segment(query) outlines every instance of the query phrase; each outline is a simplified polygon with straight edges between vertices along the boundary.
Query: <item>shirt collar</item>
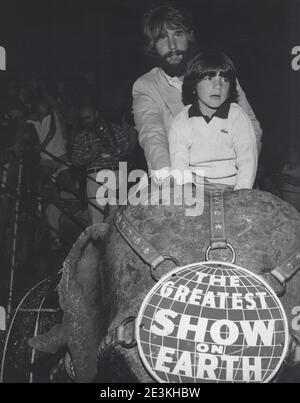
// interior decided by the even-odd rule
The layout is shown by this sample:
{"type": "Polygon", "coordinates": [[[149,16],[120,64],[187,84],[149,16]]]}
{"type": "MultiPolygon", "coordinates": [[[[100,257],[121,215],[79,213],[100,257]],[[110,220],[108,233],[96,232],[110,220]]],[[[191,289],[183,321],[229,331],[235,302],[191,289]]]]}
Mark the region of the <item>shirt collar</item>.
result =
{"type": "Polygon", "coordinates": [[[169,84],[170,85],[176,88],[180,91],[182,91],[182,85],[183,83],[177,76],[171,77],[164,72],[162,68],[161,70],[162,72],[169,84]]]}
{"type": "Polygon", "coordinates": [[[189,118],[196,117],[202,117],[208,122],[214,118],[212,117],[217,117],[223,119],[227,119],[228,117],[229,112],[230,108],[230,102],[225,102],[221,107],[217,109],[215,113],[210,117],[203,115],[199,107],[199,106],[198,102],[194,102],[196,103],[192,104],[188,111],[188,114],[189,118]]]}

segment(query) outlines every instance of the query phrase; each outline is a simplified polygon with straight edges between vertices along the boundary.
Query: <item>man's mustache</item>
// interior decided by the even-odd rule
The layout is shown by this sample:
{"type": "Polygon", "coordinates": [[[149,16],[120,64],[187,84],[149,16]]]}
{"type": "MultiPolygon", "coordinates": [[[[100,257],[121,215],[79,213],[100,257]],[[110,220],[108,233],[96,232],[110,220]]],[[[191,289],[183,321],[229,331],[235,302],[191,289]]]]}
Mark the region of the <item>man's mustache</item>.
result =
{"type": "Polygon", "coordinates": [[[174,51],[170,51],[166,54],[163,57],[164,61],[165,60],[170,57],[177,56],[182,56],[180,55],[184,56],[186,53],[185,51],[175,50],[174,51]]]}

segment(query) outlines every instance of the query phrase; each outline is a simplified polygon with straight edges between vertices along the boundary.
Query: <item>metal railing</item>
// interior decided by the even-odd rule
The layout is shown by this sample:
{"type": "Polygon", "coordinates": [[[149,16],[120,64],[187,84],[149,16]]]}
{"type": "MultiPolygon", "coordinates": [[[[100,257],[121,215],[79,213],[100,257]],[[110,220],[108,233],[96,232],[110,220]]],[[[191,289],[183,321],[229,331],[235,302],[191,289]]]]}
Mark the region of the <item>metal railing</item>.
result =
{"type": "MultiPolygon", "coordinates": [[[[48,156],[57,162],[58,162],[68,168],[74,168],[74,166],[49,152],[45,150],[41,150],[41,152],[48,156]]],[[[104,208],[99,207],[99,206],[87,199],[87,203],[97,210],[103,214],[104,214],[104,208]]],[[[103,183],[102,182],[98,182],[91,176],[87,174],[86,173],[85,177],[90,180],[96,183],[99,183],[99,185],[103,185],[103,183]]],[[[78,194],[70,192],[71,193],[75,196],[81,201],[82,201],[82,198],[78,194]]]]}
{"type": "MultiPolygon", "coordinates": [[[[7,316],[6,320],[8,325],[10,323],[13,312],[13,300],[15,276],[17,264],[18,233],[20,221],[20,206],[22,187],[22,177],[24,164],[23,153],[13,161],[18,163],[17,172],[17,182],[16,191],[10,189],[8,183],[2,183],[3,174],[1,180],[1,191],[0,195],[14,199],[14,206],[12,228],[13,228],[12,243],[12,249],[10,258],[9,277],[8,299],[7,308],[7,316]]],[[[62,202],[66,202],[66,199],[59,197],[41,197],[41,195],[37,195],[37,199],[41,202],[42,205],[53,205],[64,215],[82,230],[86,227],[71,213],[59,204],[62,202]]],[[[58,230],[52,226],[42,214],[38,214],[36,212],[26,212],[27,216],[39,220],[40,223],[55,233],[63,243],[69,247],[72,247],[71,243],[64,239],[58,230]]],[[[87,198],[82,197],[79,193],[70,189],[65,190],[75,198],[73,199],[68,199],[73,202],[78,202],[89,205],[104,215],[105,209],[94,203],[87,198]]],[[[60,158],[45,150],[41,150],[41,152],[67,169],[74,168],[74,166],[68,162],[60,158]]],[[[97,183],[101,186],[103,183],[97,182],[94,177],[87,174],[86,173],[85,178],[97,183]]],[[[4,165],[0,168],[8,174],[9,172],[9,168],[4,165]]],[[[54,182],[57,186],[59,185],[54,182]]]]}

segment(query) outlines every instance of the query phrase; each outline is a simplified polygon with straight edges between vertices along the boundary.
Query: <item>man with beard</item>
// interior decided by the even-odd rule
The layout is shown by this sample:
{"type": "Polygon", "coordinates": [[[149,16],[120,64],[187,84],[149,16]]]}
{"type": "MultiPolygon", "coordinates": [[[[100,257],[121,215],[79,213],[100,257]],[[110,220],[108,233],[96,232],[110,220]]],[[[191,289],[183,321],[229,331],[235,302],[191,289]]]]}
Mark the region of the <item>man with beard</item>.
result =
{"type": "MultiPolygon", "coordinates": [[[[133,111],[136,128],[139,134],[139,142],[144,150],[150,173],[159,185],[170,173],[170,163],[167,133],[174,118],[183,108],[181,89],[184,75],[186,71],[188,62],[195,51],[195,41],[190,14],[171,6],[164,5],[153,9],[145,16],[144,25],[144,34],[147,40],[146,53],[155,58],[157,66],[137,80],[133,87],[133,111]]],[[[249,104],[241,87],[237,84],[238,98],[238,103],[248,115],[251,120],[255,130],[258,149],[260,152],[262,131],[253,111],[249,104]]]]}

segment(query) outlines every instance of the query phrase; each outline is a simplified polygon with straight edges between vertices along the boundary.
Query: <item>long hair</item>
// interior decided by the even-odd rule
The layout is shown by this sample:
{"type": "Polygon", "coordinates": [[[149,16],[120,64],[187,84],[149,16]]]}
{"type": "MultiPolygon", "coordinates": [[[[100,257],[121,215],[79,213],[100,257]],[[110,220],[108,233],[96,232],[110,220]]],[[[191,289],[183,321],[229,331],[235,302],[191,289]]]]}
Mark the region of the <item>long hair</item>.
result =
{"type": "Polygon", "coordinates": [[[185,10],[177,8],[171,5],[164,5],[151,9],[144,17],[144,34],[146,39],[145,52],[149,55],[154,57],[155,53],[154,47],[156,42],[161,34],[167,29],[175,29],[179,28],[184,30],[188,35],[190,42],[194,42],[194,36],[192,26],[192,18],[190,14],[185,10]]]}
{"type": "Polygon", "coordinates": [[[236,76],[237,76],[235,67],[231,59],[224,53],[217,51],[205,51],[197,54],[189,63],[184,79],[182,89],[182,100],[185,105],[193,104],[197,98],[196,93],[197,84],[206,76],[214,76],[218,72],[229,80],[230,86],[228,101],[232,102],[236,101],[237,97],[236,80],[236,76]]]}

